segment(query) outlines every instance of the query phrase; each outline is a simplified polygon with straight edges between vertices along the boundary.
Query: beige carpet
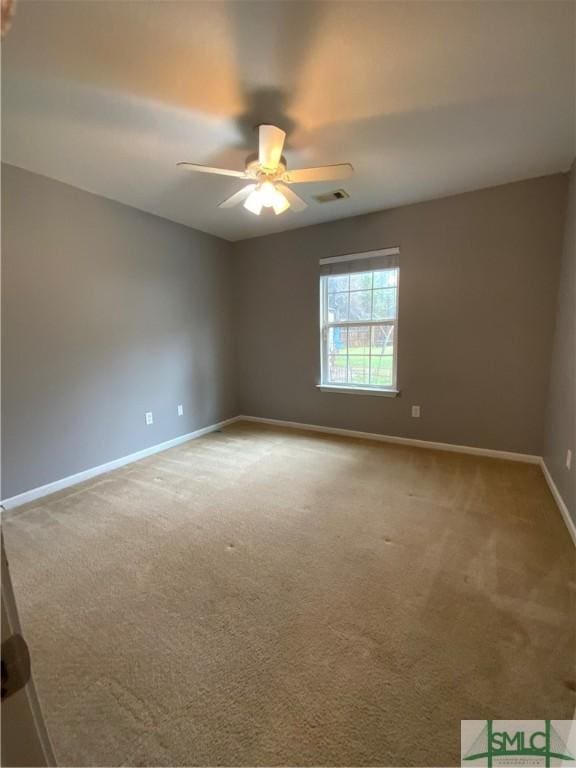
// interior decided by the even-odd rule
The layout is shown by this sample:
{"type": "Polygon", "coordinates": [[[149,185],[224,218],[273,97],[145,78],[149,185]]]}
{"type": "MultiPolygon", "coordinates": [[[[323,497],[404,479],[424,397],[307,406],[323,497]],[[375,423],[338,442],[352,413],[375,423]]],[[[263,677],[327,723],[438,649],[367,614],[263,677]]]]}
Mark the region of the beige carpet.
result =
{"type": "Polygon", "coordinates": [[[265,765],[269,766],[458,765],[461,718],[571,718],[575,707],[575,550],[537,466],[238,424],[224,431],[178,447],[15,512],[4,524],[15,587],[31,651],[39,692],[60,765],[265,765]]]}

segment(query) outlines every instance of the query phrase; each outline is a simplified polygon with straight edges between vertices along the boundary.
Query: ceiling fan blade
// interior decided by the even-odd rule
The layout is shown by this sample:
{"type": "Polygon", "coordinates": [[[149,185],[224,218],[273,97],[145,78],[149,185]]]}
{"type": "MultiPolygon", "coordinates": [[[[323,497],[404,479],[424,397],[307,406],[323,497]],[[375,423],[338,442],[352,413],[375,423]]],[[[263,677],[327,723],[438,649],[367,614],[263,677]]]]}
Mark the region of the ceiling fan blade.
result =
{"type": "Polygon", "coordinates": [[[290,207],[296,212],[302,211],[308,207],[306,202],[298,195],[294,191],[284,184],[280,183],[276,183],[276,187],[286,198],[290,204],[290,207]]]}
{"type": "Polygon", "coordinates": [[[220,203],[218,207],[223,208],[230,208],[235,206],[245,201],[248,197],[256,188],[257,184],[249,184],[240,190],[229,197],[220,203]]]}
{"type": "Polygon", "coordinates": [[[300,169],[285,172],[283,176],[283,180],[289,183],[302,183],[334,180],[346,178],[352,175],[354,169],[352,165],[348,163],[300,169]]]}
{"type": "Polygon", "coordinates": [[[275,171],[278,167],[282,154],[283,147],[286,136],[285,132],[277,127],[272,125],[263,124],[259,126],[259,153],[258,158],[260,166],[266,170],[275,171]]]}
{"type": "Polygon", "coordinates": [[[182,161],[177,163],[177,165],[191,171],[229,176],[239,178],[248,178],[248,177],[245,171],[238,171],[229,169],[225,169],[196,164],[182,161]]]}

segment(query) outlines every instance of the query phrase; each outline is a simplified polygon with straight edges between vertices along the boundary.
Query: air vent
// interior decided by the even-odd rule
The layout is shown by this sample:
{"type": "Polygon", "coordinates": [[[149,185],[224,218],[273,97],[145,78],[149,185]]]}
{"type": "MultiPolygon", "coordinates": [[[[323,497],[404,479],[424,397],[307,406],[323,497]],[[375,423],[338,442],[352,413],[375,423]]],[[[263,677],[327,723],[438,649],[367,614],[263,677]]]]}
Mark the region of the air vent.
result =
{"type": "Polygon", "coordinates": [[[350,197],[349,193],[342,189],[337,190],[315,196],[315,200],[321,203],[326,203],[334,201],[346,199],[350,197]]]}

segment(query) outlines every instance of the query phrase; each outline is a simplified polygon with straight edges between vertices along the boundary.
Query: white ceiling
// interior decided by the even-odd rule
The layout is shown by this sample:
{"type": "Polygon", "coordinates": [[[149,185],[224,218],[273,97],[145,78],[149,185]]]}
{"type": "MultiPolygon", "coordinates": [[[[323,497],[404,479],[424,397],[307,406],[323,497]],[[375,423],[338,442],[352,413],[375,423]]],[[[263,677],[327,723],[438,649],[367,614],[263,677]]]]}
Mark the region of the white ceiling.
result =
{"type": "Polygon", "coordinates": [[[250,2],[155,2],[19,0],[12,29],[3,44],[3,160],[16,165],[231,240],[235,240],[567,169],[575,153],[575,3],[569,2],[407,2],[250,2]],[[192,174],[176,167],[178,159],[242,169],[245,156],[256,149],[255,124],[274,122],[289,132],[286,156],[290,168],[350,161],[356,174],[341,184],[351,195],[349,200],[320,205],[310,198],[339,184],[313,184],[296,187],[311,204],[306,212],[256,217],[243,209],[219,210],[216,205],[242,185],[235,179],[192,174]]]}

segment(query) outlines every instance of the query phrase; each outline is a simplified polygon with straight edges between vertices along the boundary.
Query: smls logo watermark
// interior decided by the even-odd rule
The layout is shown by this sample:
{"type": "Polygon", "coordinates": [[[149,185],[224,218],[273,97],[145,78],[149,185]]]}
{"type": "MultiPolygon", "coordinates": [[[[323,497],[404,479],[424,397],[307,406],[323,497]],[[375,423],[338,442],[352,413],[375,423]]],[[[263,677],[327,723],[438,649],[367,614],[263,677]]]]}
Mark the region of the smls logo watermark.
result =
{"type": "Polygon", "coordinates": [[[519,768],[538,766],[549,768],[557,766],[576,766],[576,721],[572,720],[461,720],[461,766],[485,766],[489,768],[495,768],[499,766],[512,766],[519,768]]]}

